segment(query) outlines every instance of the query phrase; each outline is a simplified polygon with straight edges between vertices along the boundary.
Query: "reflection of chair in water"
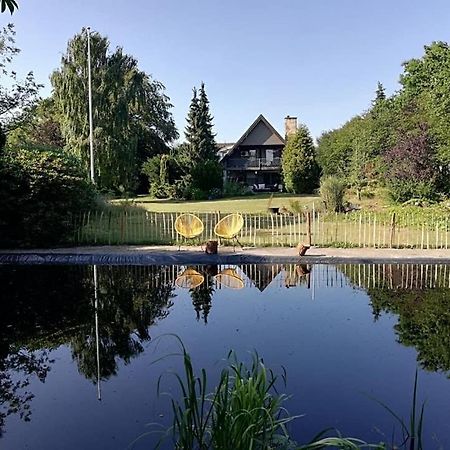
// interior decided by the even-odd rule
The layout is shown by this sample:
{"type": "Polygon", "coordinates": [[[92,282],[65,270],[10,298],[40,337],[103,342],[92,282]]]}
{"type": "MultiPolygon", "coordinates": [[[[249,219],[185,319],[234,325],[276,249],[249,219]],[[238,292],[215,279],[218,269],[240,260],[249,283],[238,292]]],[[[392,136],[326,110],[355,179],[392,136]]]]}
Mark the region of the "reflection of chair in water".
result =
{"type": "MultiPolygon", "coordinates": [[[[176,218],[175,222],[174,227],[177,233],[182,236],[185,240],[194,238],[202,234],[204,227],[202,220],[193,214],[186,213],[181,215],[176,218]]],[[[180,248],[180,243],[179,248],[180,248]]]]}
{"type": "Polygon", "coordinates": [[[241,277],[237,274],[235,269],[231,268],[228,268],[223,270],[214,277],[217,282],[222,285],[229,288],[234,289],[241,289],[244,287],[244,283],[241,277]]]}
{"type": "Polygon", "coordinates": [[[238,213],[233,213],[223,218],[215,225],[214,232],[216,236],[223,239],[230,240],[234,240],[242,247],[237,238],[237,234],[238,235],[242,229],[244,224],[244,220],[242,215],[238,213]]]}
{"type": "Polygon", "coordinates": [[[176,286],[181,288],[188,289],[193,289],[200,286],[204,281],[204,276],[202,275],[194,269],[190,268],[187,268],[176,278],[175,282],[176,286]]]}

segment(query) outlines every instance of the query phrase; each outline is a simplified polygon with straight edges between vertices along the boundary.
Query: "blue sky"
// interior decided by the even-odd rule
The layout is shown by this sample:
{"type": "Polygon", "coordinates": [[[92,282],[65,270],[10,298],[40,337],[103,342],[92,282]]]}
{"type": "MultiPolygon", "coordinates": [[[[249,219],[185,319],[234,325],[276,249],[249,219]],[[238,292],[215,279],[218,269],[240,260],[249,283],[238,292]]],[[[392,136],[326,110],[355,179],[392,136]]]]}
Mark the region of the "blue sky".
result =
{"type": "Polygon", "coordinates": [[[315,138],[324,130],[337,127],[369,106],[379,79],[391,95],[397,89],[402,62],[423,53],[423,46],[435,40],[450,41],[450,2],[446,0],[308,0],[121,0],[19,0],[20,10],[12,16],[1,14],[2,25],[11,20],[16,26],[18,46],[23,50],[14,65],[20,74],[33,69],[38,80],[46,85],[43,95],[50,92],[49,73],[58,66],[68,39],[87,25],[109,37],[112,46],[120,45],[138,59],[141,68],[163,82],[174,106],[173,111],[178,128],[182,133],[193,86],[205,81],[215,121],[215,130],[219,141],[235,141],[261,112],[282,133],[284,129],[283,118],[287,115],[295,115],[308,126],[315,138]]]}

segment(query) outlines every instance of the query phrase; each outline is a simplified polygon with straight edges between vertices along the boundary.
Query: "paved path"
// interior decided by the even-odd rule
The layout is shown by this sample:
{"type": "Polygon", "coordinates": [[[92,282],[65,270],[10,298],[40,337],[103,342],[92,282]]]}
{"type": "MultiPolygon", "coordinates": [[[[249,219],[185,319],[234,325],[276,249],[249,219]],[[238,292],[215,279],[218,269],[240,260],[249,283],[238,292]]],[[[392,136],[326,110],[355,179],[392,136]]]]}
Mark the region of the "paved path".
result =
{"type": "Polygon", "coordinates": [[[91,247],[21,250],[0,250],[0,264],[140,264],[144,265],[155,264],[229,264],[264,263],[341,263],[345,262],[358,263],[421,263],[426,264],[441,263],[450,264],[450,249],[430,249],[426,250],[414,249],[369,249],[355,248],[351,249],[333,248],[311,248],[304,257],[298,257],[296,249],[283,247],[237,249],[236,253],[229,247],[221,248],[218,255],[207,255],[198,247],[182,247],[181,251],[171,246],[96,246],[91,247]]]}

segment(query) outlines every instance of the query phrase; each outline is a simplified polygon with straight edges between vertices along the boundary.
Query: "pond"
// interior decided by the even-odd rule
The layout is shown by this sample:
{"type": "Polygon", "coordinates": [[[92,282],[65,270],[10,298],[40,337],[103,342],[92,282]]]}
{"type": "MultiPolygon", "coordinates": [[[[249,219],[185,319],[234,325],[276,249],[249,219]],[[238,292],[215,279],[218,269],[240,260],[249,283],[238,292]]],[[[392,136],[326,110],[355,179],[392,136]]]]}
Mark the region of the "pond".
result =
{"type": "Polygon", "coordinates": [[[152,449],[160,438],[151,424],[171,425],[170,398],[157,395],[157,381],[162,374],[162,389],[176,396],[178,392],[175,379],[167,371],[182,371],[182,358],[168,355],[179,351],[178,335],[191,354],[196,368],[206,368],[212,391],[230,348],[235,350],[240,359],[248,361],[255,348],[274,372],[287,373],[287,386],[282,390],[291,396],[286,405],[290,413],[305,415],[291,424],[292,437],[303,444],[324,428],[333,427],[346,436],[358,437],[370,442],[391,441],[393,430],[400,437],[400,427],[378,401],[386,404],[407,421],[411,409],[414,378],[417,367],[419,404],[425,400],[424,440],[426,449],[450,449],[450,266],[440,265],[260,265],[183,267],[175,266],[0,266],[0,448],[5,449],[124,449],[140,436],[133,449],[152,449]]]}

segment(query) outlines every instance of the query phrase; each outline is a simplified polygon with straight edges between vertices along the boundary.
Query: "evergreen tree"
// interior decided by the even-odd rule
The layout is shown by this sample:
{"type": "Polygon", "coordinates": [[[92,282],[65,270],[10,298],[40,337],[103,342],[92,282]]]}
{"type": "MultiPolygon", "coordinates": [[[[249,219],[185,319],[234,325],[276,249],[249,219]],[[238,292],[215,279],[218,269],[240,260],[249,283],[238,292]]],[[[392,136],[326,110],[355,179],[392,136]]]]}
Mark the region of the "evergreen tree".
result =
{"type": "Polygon", "coordinates": [[[193,90],[193,94],[187,118],[187,125],[185,131],[186,139],[189,145],[189,158],[194,164],[208,160],[217,160],[215,136],[212,130],[213,126],[213,119],[209,107],[209,101],[205,89],[205,85],[202,81],[199,92],[195,87],[193,90]]]}
{"type": "Polygon", "coordinates": [[[200,137],[200,158],[203,160],[217,160],[215,136],[212,130],[213,126],[213,118],[209,109],[209,101],[206,94],[204,81],[203,83],[202,81],[199,93],[198,114],[200,137]]]}
{"type": "Polygon", "coordinates": [[[185,131],[187,146],[183,148],[187,154],[180,154],[178,159],[186,164],[185,170],[188,176],[190,186],[191,196],[197,199],[202,198],[207,198],[213,189],[221,189],[223,181],[222,174],[222,170],[216,152],[216,145],[213,130],[213,119],[209,109],[209,102],[206,93],[203,81],[198,92],[196,88],[193,89],[193,94],[187,118],[187,125],[185,131]]]}
{"type": "Polygon", "coordinates": [[[315,157],[315,150],[313,141],[308,129],[305,125],[300,125],[295,134],[289,136],[283,153],[282,162],[282,168],[285,187],[288,192],[297,193],[311,193],[318,185],[319,172],[315,157]]]}
{"type": "Polygon", "coordinates": [[[201,138],[200,127],[199,122],[200,124],[199,104],[199,100],[197,94],[197,90],[194,86],[193,91],[193,96],[190,104],[189,111],[187,117],[187,124],[185,129],[185,133],[186,139],[188,145],[184,149],[188,154],[182,156],[187,156],[186,160],[189,161],[189,165],[194,164],[199,161],[200,157],[200,146],[201,138]]]}

